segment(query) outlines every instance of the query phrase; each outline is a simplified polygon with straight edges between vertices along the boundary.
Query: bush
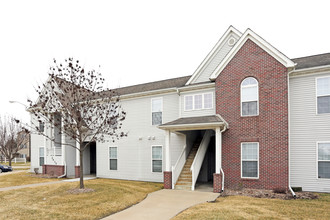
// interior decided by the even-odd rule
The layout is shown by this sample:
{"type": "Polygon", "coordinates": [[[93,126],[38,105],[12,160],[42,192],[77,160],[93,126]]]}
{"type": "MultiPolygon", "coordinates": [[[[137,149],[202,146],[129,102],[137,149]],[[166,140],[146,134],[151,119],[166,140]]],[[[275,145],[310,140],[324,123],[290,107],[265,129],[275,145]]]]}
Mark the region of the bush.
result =
{"type": "Polygon", "coordinates": [[[285,194],[286,192],[286,188],[281,187],[277,187],[273,189],[273,193],[285,194]]]}
{"type": "Polygon", "coordinates": [[[302,187],[291,187],[294,192],[301,192],[302,191],[302,187]]]}

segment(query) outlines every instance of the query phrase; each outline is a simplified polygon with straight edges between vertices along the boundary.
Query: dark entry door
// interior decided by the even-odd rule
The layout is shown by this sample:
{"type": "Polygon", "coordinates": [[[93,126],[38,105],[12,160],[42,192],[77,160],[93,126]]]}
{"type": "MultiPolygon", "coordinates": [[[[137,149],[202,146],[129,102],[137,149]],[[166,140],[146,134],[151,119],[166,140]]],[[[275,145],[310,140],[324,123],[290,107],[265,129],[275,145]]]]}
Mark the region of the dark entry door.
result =
{"type": "Polygon", "coordinates": [[[94,142],[90,144],[90,174],[96,174],[96,143],[94,142]]]}

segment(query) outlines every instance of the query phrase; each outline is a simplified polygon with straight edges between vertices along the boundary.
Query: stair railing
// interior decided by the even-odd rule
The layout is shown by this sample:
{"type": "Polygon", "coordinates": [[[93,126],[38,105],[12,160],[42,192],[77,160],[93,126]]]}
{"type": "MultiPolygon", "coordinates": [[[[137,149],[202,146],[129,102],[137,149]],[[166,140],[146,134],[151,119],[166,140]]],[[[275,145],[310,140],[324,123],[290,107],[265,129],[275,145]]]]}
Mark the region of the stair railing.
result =
{"type": "Polygon", "coordinates": [[[192,173],[192,185],[191,189],[193,192],[195,188],[195,184],[197,180],[202,164],[208,147],[212,133],[212,131],[211,130],[207,130],[204,135],[200,145],[196,154],[193,162],[190,169],[192,173]]]}
{"type": "Polygon", "coordinates": [[[185,145],[175,165],[173,166],[172,167],[172,189],[174,189],[176,183],[184,166],[186,159],[186,145],[185,145]]]}

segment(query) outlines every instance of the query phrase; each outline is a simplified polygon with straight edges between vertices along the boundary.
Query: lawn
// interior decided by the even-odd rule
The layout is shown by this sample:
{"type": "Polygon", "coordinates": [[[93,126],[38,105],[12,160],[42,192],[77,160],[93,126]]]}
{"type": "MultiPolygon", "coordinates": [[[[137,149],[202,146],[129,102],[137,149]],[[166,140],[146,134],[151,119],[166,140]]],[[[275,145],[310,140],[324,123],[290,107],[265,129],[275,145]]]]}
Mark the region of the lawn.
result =
{"type": "Polygon", "coordinates": [[[161,189],[163,184],[157,183],[130,181],[103,179],[85,180],[85,187],[95,189],[95,192],[79,194],[71,194],[67,192],[70,189],[79,186],[77,182],[64,183],[17,190],[4,192],[0,192],[0,201],[3,201],[0,207],[0,219],[98,219],[119,211],[128,207],[141,201],[146,197],[148,193],[161,189]]]}
{"type": "Polygon", "coordinates": [[[55,181],[59,181],[59,179],[55,178],[50,178],[52,179],[46,178],[40,178],[32,176],[33,174],[25,172],[21,172],[17,173],[13,173],[5,175],[5,173],[0,174],[0,188],[23,185],[30,184],[46,182],[55,181]]]}
{"type": "Polygon", "coordinates": [[[311,200],[290,200],[268,199],[255,198],[242,196],[236,196],[220,197],[213,203],[204,203],[188,209],[176,216],[173,220],[198,219],[330,219],[330,194],[319,194],[319,199],[311,200]]]}

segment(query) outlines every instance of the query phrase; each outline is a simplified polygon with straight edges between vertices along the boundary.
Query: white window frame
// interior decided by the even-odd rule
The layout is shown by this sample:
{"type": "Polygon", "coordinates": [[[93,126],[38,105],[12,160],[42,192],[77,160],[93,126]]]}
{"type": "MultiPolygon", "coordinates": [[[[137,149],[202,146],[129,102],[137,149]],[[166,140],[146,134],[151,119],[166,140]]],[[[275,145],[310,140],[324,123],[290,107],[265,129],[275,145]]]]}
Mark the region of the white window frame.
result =
{"type": "Polygon", "coordinates": [[[259,179],[259,172],[260,174],[259,166],[260,162],[259,153],[259,142],[241,142],[241,178],[244,179],[259,179]],[[247,160],[245,159],[244,161],[257,161],[257,177],[243,177],[243,150],[242,151],[243,147],[243,143],[244,144],[247,143],[256,143],[257,145],[257,160],[247,160]]]}
{"type": "Polygon", "coordinates": [[[152,145],[151,148],[151,172],[157,174],[155,173],[162,174],[164,170],[163,168],[164,164],[163,162],[164,154],[163,150],[164,151],[163,145],[152,145]],[[160,172],[154,172],[153,169],[153,158],[152,151],[153,147],[161,147],[162,151],[162,160],[161,158],[162,164],[162,171],[160,172]]]}
{"type": "Polygon", "coordinates": [[[204,93],[198,93],[194,94],[184,95],[183,100],[184,98],[184,110],[185,112],[194,111],[204,110],[209,109],[213,109],[214,107],[214,97],[213,92],[206,92],[204,93]],[[202,97],[202,108],[196,109],[195,108],[195,96],[197,95],[201,95],[202,97]],[[207,94],[211,94],[211,101],[212,99],[211,107],[207,108],[205,106],[204,99],[204,95],[206,95],[207,94]],[[186,107],[186,98],[187,96],[191,96],[192,98],[192,109],[187,110],[186,107]]]}
{"type": "Polygon", "coordinates": [[[108,149],[108,165],[109,171],[118,171],[118,147],[116,146],[109,146],[108,149]],[[111,158],[110,155],[110,148],[116,148],[117,153],[117,157],[115,158],[111,158]],[[111,166],[110,159],[116,159],[117,161],[117,169],[111,169],[110,164],[111,166]]]}
{"type": "Polygon", "coordinates": [[[43,166],[45,163],[45,159],[46,149],[44,146],[40,147],[38,149],[38,154],[39,158],[38,163],[39,161],[38,165],[41,166],[43,165],[40,165],[40,158],[41,158],[40,154],[40,150],[42,147],[44,152],[43,159],[44,157],[44,161],[43,166]]]}
{"type": "MultiPolygon", "coordinates": [[[[318,163],[319,161],[318,156],[318,152],[319,144],[322,143],[329,143],[330,145],[330,141],[319,141],[317,142],[316,143],[316,179],[321,180],[330,180],[330,178],[319,178],[318,171],[319,171],[318,168],[318,163]]],[[[330,163],[330,160],[320,160],[323,161],[327,161],[325,162],[329,161],[330,163]]]]}
{"type": "Polygon", "coordinates": [[[259,114],[259,82],[256,78],[251,76],[252,77],[247,77],[242,80],[240,86],[240,101],[241,113],[241,117],[251,117],[258,116],[259,114]],[[257,86],[256,84],[257,90],[257,114],[253,115],[243,115],[242,112],[243,114],[243,109],[242,92],[243,86],[244,88],[255,87],[255,85],[250,85],[242,86],[243,81],[247,79],[248,78],[254,78],[257,82],[257,86]]]}
{"type": "Polygon", "coordinates": [[[318,96],[318,82],[317,84],[318,79],[325,78],[330,78],[330,76],[323,76],[321,77],[316,77],[315,80],[315,94],[316,98],[315,101],[316,109],[315,107],[316,111],[316,115],[326,115],[330,114],[330,113],[318,113],[318,97],[321,97],[330,96],[330,94],[328,95],[326,95],[318,96]]]}
{"type": "Polygon", "coordinates": [[[151,98],[151,125],[153,126],[157,126],[161,124],[153,125],[152,122],[152,118],[153,108],[152,110],[153,106],[152,103],[153,105],[153,100],[161,100],[161,106],[162,120],[161,125],[163,122],[163,97],[159,97],[155,98],[151,98]]]}

